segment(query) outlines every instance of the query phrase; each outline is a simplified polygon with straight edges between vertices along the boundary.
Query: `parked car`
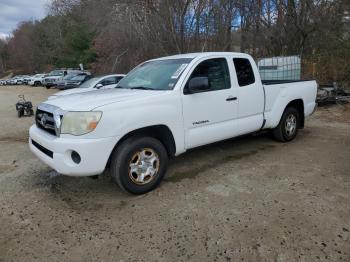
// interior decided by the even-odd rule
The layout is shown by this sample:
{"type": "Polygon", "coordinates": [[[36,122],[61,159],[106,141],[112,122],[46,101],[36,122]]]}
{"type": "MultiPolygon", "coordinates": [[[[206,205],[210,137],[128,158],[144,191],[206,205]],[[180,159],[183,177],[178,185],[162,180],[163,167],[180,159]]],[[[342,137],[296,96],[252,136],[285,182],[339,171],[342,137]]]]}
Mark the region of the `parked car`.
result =
{"type": "Polygon", "coordinates": [[[32,152],[44,162],[61,174],[72,176],[89,176],[102,173],[108,164],[113,179],[125,191],[135,194],[143,194],[157,187],[165,175],[170,157],[179,155],[190,149],[233,137],[264,130],[270,130],[275,138],[282,142],[292,141],[297,135],[299,129],[304,127],[305,118],[314,112],[317,89],[317,81],[276,81],[262,82],[256,65],[252,57],[245,53],[206,53],[184,54],[150,60],[137,67],[121,80],[116,88],[75,94],[47,101],[39,105],[36,114],[36,123],[30,129],[29,145],[32,152]]]}
{"type": "Polygon", "coordinates": [[[23,84],[23,76],[19,75],[15,76],[11,78],[6,80],[6,84],[9,85],[18,85],[23,84]]]}
{"type": "Polygon", "coordinates": [[[71,89],[79,87],[82,84],[93,77],[92,75],[88,75],[84,73],[83,73],[75,76],[70,79],[65,80],[63,83],[63,85],[57,86],[58,89],[63,90],[71,89]]]}
{"type": "Polygon", "coordinates": [[[59,97],[77,93],[80,93],[92,91],[98,89],[104,89],[115,88],[120,80],[124,77],[126,76],[122,74],[115,74],[113,75],[108,75],[99,77],[95,77],[88,80],[82,84],[77,88],[62,91],[55,94],[49,97],[48,100],[54,99],[59,97]]]}
{"type": "Polygon", "coordinates": [[[29,81],[31,80],[32,76],[28,75],[27,75],[23,77],[23,84],[28,85],[29,81]]]}
{"type": "Polygon", "coordinates": [[[69,85],[69,81],[73,79],[75,77],[79,75],[87,75],[84,73],[73,73],[66,75],[62,80],[58,81],[57,80],[56,87],[59,89],[64,89],[67,85],[68,83],[69,85]]]}
{"type": "Polygon", "coordinates": [[[17,78],[15,77],[13,77],[7,80],[8,85],[15,85],[15,83],[17,80],[17,78]]]}
{"type": "Polygon", "coordinates": [[[84,73],[88,75],[90,74],[89,72],[80,70],[70,69],[58,69],[60,70],[55,70],[51,72],[45,77],[43,81],[43,85],[47,87],[45,88],[49,88],[57,86],[57,82],[58,82],[64,79],[65,76],[73,74],[77,75],[80,74],[84,73]]]}
{"type": "Polygon", "coordinates": [[[13,85],[22,85],[23,84],[23,80],[22,76],[16,76],[13,81],[13,85]]]}
{"type": "Polygon", "coordinates": [[[65,70],[53,70],[55,71],[51,71],[47,76],[45,76],[42,82],[45,87],[48,88],[55,86],[57,81],[61,80],[67,74],[65,70]]]}
{"type": "Polygon", "coordinates": [[[6,80],[2,79],[0,81],[0,85],[6,85],[6,80]]]}
{"type": "Polygon", "coordinates": [[[29,81],[28,84],[32,86],[42,86],[43,84],[43,79],[44,79],[46,75],[44,74],[37,74],[33,76],[32,76],[29,81]]]}
{"type": "Polygon", "coordinates": [[[9,81],[10,86],[11,85],[15,85],[20,84],[22,83],[21,76],[14,76],[16,77],[12,77],[9,81]]]}
{"type": "Polygon", "coordinates": [[[15,84],[17,85],[21,85],[26,84],[26,78],[27,80],[29,76],[27,75],[21,75],[17,76],[15,84]]]}

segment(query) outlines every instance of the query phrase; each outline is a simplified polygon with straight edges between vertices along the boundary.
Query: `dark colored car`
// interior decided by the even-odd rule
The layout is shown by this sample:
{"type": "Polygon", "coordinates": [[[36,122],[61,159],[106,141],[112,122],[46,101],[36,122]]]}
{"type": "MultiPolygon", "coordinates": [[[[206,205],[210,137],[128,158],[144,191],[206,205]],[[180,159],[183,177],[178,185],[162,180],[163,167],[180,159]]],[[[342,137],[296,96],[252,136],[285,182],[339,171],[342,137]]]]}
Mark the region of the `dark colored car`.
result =
{"type": "Polygon", "coordinates": [[[57,87],[58,89],[63,90],[75,88],[79,87],[81,84],[90,79],[94,76],[86,74],[85,74],[80,74],[75,76],[70,79],[67,79],[63,81],[57,87]]]}
{"type": "Polygon", "coordinates": [[[68,81],[73,79],[75,77],[79,75],[87,75],[84,73],[71,73],[67,75],[63,78],[63,79],[56,82],[56,85],[58,89],[65,89],[65,85],[66,86],[68,81]]]}

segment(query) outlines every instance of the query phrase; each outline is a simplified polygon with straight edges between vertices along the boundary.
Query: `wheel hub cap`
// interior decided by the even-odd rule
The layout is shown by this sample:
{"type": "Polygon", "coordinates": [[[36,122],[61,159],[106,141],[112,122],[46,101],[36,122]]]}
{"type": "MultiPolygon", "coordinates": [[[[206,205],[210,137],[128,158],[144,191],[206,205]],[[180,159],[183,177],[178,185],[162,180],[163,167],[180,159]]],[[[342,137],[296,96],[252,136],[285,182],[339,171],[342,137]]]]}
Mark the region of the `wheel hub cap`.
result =
{"type": "Polygon", "coordinates": [[[160,163],[158,154],[152,149],[148,148],[145,148],[140,151],[135,153],[131,159],[129,163],[129,176],[132,181],[137,184],[144,185],[152,181],[155,176],[158,172],[159,168],[159,163],[160,163]]]}
{"type": "Polygon", "coordinates": [[[295,135],[294,134],[296,130],[297,124],[296,117],[292,114],[291,114],[287,117],[285,125],[286,134],[289,136],[295,135]]]}

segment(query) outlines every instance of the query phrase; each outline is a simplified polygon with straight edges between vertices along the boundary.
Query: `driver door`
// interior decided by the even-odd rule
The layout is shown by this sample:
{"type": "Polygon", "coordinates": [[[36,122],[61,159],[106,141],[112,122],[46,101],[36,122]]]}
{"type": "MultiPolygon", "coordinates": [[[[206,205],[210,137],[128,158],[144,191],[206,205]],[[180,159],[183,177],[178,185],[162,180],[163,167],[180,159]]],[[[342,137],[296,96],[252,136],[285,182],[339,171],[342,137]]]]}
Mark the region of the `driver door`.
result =
{"type": "Polygon", "coordinates": [[[238,131],[235,120],[238,114],[237,92],[233,87],[231,79],[232,66],[226,58],[212,58],[199,62],[192,72],[184,88],[182,97],[183,103],[183,111],[185,131],[185,145],[186,149],[192,148],[232,137],[236,135],[238,131]],[[208,77],[209,89],[198,93],[188,93],[188,87],[189,81],[195,77],[208,77]]]}

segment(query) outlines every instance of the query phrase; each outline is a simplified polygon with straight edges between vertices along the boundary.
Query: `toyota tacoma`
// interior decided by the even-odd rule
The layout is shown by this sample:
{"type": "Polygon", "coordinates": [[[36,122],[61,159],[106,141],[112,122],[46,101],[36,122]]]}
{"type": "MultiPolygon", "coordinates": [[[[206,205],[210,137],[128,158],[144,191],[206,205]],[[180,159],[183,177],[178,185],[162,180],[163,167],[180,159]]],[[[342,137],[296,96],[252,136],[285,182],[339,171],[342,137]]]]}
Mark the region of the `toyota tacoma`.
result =
{"type": "Polygon", "coordinates": [[[282,142],[292,141],[297,135],[298,130],[304,127],[305,118],[314,112],[315,106],[317,83],[313,81],[261,81],[258,69],[252,57],[242,53],[232,53],[215,52],[205,53],[183,54],[146,61],[135,68],[112,89],[94,91],[69,95],[49,100],[39,105],[36,112],[35,123],[30,129],[29,145],[32,152],[40,159],[59,173],[70,176],[92,176],[102,173],[106,167],[110,167],[111,176],[118,185],[127,192],[135,194],[143,194],[158,186],[165,174],[170,158],[181,154],[190,149],[230,138],[263,130],[270,130],[275,138],[282,142]]]}

